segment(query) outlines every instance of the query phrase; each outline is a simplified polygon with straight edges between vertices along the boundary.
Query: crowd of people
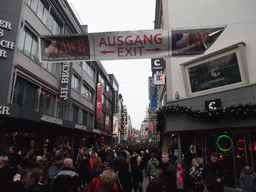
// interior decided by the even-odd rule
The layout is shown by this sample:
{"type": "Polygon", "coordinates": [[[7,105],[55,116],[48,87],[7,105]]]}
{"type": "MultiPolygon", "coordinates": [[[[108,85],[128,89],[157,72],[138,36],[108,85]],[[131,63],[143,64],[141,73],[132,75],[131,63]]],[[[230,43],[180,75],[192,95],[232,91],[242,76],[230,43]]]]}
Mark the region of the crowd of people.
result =
{"type": "MultiPolygon", "coordinates": [[[[71,147],[64,149],[54,149],[51,153],[46,150],[30,152],[29,151],[24,154],[19,154],[14,147],[10,147],[8,156],[0,156],[0,185],[2,191],[39,192],[92,192],[96,191],[103,192],[133,192],[143,192],[143,180],[149,179],[148,184],[144,190],[148,192],[203,192],[206,185],[209,192],[224,192],[223,184],[227,176],[225,168],[219,161],[216,153],[211,154],[210,161],[204,168],[196,158],[191,163],[191,168],[187,170],[183,166],[183,162],[178,159],[174,155],[164,152],[159,151],[156,146],[129,144],[129,145],[105,146],[98,148],[91,147],[91,148],[82,147],[79,151],[78,155],[75,155],[71,147]]],[[[239,180],[244,191],[254,191],[256,175],[247,163],[241,175],[239,180]]]]}

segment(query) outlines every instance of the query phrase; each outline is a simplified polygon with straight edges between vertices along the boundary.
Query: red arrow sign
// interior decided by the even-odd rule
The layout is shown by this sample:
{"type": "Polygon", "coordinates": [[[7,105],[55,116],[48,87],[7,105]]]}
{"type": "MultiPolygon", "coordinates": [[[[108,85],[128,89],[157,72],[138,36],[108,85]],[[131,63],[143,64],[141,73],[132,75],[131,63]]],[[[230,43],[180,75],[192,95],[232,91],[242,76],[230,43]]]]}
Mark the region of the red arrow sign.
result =
{"type": "Polygon", "coordinates": [[[146,51],[153,51],[157,52],[163,49],[157,48],[154,49],[146,49],[146,51]]]}
{"type": "Polygon", "coordinates": [[[115,51],[107,51],[105,50],[100,53],[107,55],[105,54],[109,53],[115,53],[115,51]]]}

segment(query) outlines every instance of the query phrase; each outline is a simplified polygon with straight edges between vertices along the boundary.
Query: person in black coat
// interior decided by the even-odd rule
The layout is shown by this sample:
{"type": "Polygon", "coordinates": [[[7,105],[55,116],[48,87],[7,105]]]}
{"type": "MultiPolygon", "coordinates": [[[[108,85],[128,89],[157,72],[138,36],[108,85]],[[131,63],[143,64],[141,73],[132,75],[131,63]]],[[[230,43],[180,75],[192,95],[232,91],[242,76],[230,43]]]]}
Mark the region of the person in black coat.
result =
{"type": "Polygon", "coordinates": [[[80,180],[79,176],[75,171],[73,168],[73,160],[69,158],[68,158],[64,160],[64,165],[65,165],[61,171],[56,175],[54,181],[53,179],[53,184],[51,188],[51,192],[78,192],[80,188],[80,180]]]}
{"type": "Polygon", "coordinates": [[[85,154],[84,155],[83,153],[82,158],[79,165],[78,164],[78,168],[77,171],[81,179],[83,185],[85,185],[88,179],[88,172],[90,168],[89,157],[89,155],[85,154]]]}
{"type": "Polygon", "coordinates": [[[133,179],[133,183],[134,191],[137,192],[138,188],[139,190],[139,192],[142,192],[143,173],[142,171],[143,169],[142,157],[140,156],[140,152],[138,149],[134,154],[131,159],[131,168],[133,179]]]}
{"type": "Polygon", "coordinates": [[[210,157],[211,162],[206,165],[203,172],[203,175],[205,183],[207,186],[207,190],[208,188],[209,192],[222,192],[224,191],[224,187],[223,184],[227,176],[226,174],[226,170],[224,165],[218,162],[218,157],[217,153],[212,153],[210,157]]]}
{"type": "Polygon", "coordinates": [[[203,172],[203,166],[200,164],[199,164],[197,159],[193,159],[192,162],[192,166],[189,171],[189,172],[191,179],[191,190],[194,192],[203,192],[204,190],[203,172]]]}
{"type": "Polygon", "coordinates": [[[158,171],[159,177],[163,180],[165,188],[165,191],[172,192],[176,189],[176,168],[174,164],[170,161],[169,154],[165,152],[163,152],[162,155],[162,161],[158,167],[158,171]]]}
{"type": "Polygon", "coordinates": [[[120,192],[131,192],[132,190],[132,185],[133,183],[132,178],[132,174],[129,170],[128,172],[128,164],[125,160],[124,162],[120,163],[116,172],[117,178],[117,184],[120,192]]]}
{"type": "Polygon", "coordinates": [[[4,190],[9,191],[10,184],[11,186],[13,182],[13,178],[16,173],[14,169],[8,165],[8,157],[6,156],[1,156],[0,159],[0,182],[1,190],[4,190]]]}
{"type": "Polygon", "coordinates": [[[10,166],[17,172],[18,170],[18,163],[20,162],[21,158],[21,156],[17,153],[16,148],[17,147],[13,146],[9,148],[9,152],[8,157],[9,161],[8,161],[10,166]]]}

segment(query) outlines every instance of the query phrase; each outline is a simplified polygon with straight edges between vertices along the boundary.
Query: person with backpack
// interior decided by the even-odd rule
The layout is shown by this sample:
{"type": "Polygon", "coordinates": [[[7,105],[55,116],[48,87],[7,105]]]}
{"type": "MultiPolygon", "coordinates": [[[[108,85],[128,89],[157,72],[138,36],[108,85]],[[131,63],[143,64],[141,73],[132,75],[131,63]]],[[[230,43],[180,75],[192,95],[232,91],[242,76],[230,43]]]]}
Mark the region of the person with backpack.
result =
{"type": "Polygon", "coordinates": [[[150,181],[155,177],[157,176],[157,169],[159,165],[159,161],[156,158],[156,154],[154,153],[151,154],[151,159],[148,161],[146,169],[146,174],[149,178],[149,182],[150,181]]]}
{"type": "Polygon", "coordinates": [[[55,156],[55,164],[49,168],[45,176],[44,182],[44,186],[48,189],[49,192],[53,184],[53,181],[56,175],[62,170],[64,166],[63,162],[63,158],[62,154],[58,154],[56,155],[55,156]]]}

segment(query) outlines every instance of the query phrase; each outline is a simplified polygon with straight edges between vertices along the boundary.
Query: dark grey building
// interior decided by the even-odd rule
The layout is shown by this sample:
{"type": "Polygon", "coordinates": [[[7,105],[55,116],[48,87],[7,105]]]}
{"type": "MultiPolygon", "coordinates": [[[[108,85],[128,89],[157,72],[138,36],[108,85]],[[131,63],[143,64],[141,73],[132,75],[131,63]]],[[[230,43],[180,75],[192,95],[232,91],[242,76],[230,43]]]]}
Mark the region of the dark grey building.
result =
{"type": "MultiPolygon", "coordinates": [[[[44,146],[50,150],[56,147],[66,147],[70,146],[76,149],[84,145],[89,146],[94,145],[98,138],[102,138],[102,131],[106,131],[107,135],[111,136],[111,131],[113,114],[112,109],[113,102],[111,92],[105,96],[110,101],[106,104],[112,107],[104,109],[109,119],[110,124],[102,126],[98,126],[95,121],[97,97],[98,71],[103,71],[104,68],[99,61],[88,62],[40,63],[38,57],[38,37],[41,35],[69,35],[86,33],[85,28],[80,23],[66,0],[1,0],[0,31],[0,128],[1,154],[6,154],[10,146],[17,145],[18,149],[27,148],[40,148],[44,146]],[[62,84],[64,77],[68,79],[68,86],[64,95],[62,84]]],[[[111,84],[107,83],[106,92],[113,89],[111,84]]]]}

